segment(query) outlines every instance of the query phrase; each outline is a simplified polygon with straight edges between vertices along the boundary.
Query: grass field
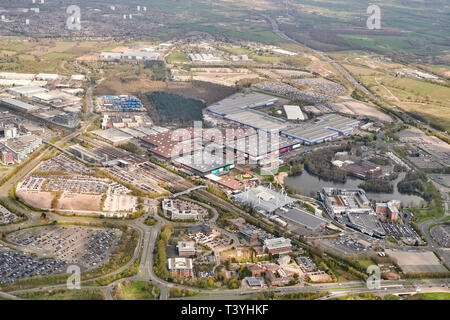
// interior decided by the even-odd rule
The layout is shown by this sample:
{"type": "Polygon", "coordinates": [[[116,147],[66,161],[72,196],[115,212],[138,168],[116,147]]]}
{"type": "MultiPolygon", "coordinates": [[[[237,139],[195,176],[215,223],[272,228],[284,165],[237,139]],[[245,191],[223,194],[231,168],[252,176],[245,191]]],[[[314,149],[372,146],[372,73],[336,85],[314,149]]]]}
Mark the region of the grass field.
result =
{"type": "Polygon", "coordinates": [[[172,53],[166,58],[166,61],[169,63],[182,62],[187,62],[189,61],[186,54],[180,51],[176,51],[172,53]]]}
{"type": "Polygon", "coordinates": [[[450,300],[450,293],[446,292],[436,292],[434,293],[424,293],[416,294],[411,297],[411,299],[416,300],[450,300]]]}
{"type": "Polygon", "coordinates": [[[104,290],[99,289],[79,290],[57,289],[53,289],[55,290],[50,290],[34,292],[23,293],[18,295],[18,297],[29,300],[105,300],[105,294],[104,290]]]}
{"type": "Polygon", "coordinates": [[[428,63],[447,62],[449,46],[449,25],[445,21],[449,10],[442,7],[442,1],[438,0],[401,2],[393,0],[378,1],[376,4],[381,8],[381,30],[370,30],[365,26],[369,16],[365,11],[373,2],[369,0],[349,0],[345,1],[323,0],[308,0],[298,1],[294,0],[291,4],[290,14],[295,17],[295,24],[283,24],[282,29],[301,42],[315,49],[326,51],[338,51],[351,49],[360,50],[369,50],[406,60],[419,59],[428,63]]]}
{"type": "Polygon", "coordinates": [[[156,300],[159,296],[160,290],[156,287],[148,282],[142,281],[127,281],[117,285],[114,289],[113,294],[115,299],[126,300],[156,300]]]}
{"type": "Polygon", "coordinates": [[[450,86],[448,86],[448,82],[443,79],[439,82],[435,81],[433,82],[417,78],[407,73],[413,70],[420,70],[418,66],[386,61],[383,62],[376,59],[376,55],[357,51],[353,52],[335,53],[330,54],[336,59],[363,84],[376,94],[392,105],[397,106],[407,112],[420,117],[425,121],[439,129],[443,129],[450,130],[450,86]]]}

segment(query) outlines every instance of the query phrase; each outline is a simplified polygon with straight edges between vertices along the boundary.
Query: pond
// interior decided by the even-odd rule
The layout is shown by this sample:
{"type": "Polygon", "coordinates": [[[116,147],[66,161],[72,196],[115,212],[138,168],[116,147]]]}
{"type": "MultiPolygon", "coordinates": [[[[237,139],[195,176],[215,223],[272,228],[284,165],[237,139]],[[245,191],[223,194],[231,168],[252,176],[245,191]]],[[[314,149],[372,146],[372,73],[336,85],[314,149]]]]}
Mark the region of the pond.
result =
{"type": "MultiPolygon", "coordinates": [[[[351,177],[347,177],[346,183],[337,183],[335,182],[322,180],[315,176],[311,176],[305,169],[300,176],[288,177],[284,181],[286,186],[297,191],[297,193],[308,196],[314,195],[324,187],[347,188],[358,188],[358,186],[363,180],[351,177]]],[[[393,199],[400,200],[402,203],[403,207],[409,207],[418,205],[423,199],[418,196],[401,194],[397,188],[397,183],[401,181],[405,177],[405,173],[400,173],[397,179],[391,182],[394,184],[394,193],[375,193],[367,192],[367,196],[370,200],[381,201],[385,202],[393,199]]]]}

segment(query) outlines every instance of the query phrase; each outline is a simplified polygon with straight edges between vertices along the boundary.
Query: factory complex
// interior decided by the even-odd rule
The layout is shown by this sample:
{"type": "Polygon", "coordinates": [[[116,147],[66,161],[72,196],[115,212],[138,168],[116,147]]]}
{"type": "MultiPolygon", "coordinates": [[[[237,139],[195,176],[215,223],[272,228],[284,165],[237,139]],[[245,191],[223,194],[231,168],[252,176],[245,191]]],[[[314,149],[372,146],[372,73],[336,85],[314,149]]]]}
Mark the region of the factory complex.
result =
{"type": "Polygon", "coordinates": [[[107,60],[122,60],[143,61],[155,61],[159,59],[160,55],[159,53],[155,52],[147,52],[131,51],[127,51],[122,53],[116,52],[103,52],[100,54],[100,58],[107,60]]]}
{"type": "MultiPolygon", "coordinates": [[[[342,116],[337,114],[328,114],[315,119],[314,121],[301,124],[293,124],[259,111],[257,109],[274,105],[279,99],[265,94],[252,92],[247,94],[237,94],[214,104],[208,107],[207,111],[211,114],[233,123],[258,130],[273,131],[277,131],[283,136],[295,139],[304,144],[311,144],[323,142],[336,138],[340,136],[349,135],[353,132],[354,128],[360,125],[360,121],[342,116]]],[[[305,120],[303,113],[299,107],[286,105],[284,108],[288,120],[305,120]]]]}
{"type": "Polygon", "coordinates": [[[77,95],[85,90],[81,87],[86,80],[85,76],[81,75],[63,76],[56,74],[30,74],[8,73],[4,72],[0,74],[0,86],[4,86],[4,92],[0,97],[0,105],[9,109],[21,113],[67,128],[75,128],[80,123],[80,119],[78,115],[82,110],[82,98],[77,95]]]}

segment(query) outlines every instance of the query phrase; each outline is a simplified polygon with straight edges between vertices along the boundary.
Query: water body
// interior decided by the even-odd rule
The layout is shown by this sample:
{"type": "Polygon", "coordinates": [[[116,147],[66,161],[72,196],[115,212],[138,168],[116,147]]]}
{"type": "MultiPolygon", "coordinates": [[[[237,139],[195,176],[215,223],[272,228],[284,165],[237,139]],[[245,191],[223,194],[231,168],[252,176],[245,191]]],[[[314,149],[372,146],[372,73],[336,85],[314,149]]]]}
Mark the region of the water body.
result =
{"type": "MultiPolygon", "coordinates": [[[[315,176],[313,176],[304,170],[301,176],[287,177],[285,180],[285,185],[290,188],[295,189],[300,194],[308,196],[311,196],[322,190],[323,187],[347,188],[349,189],[354,188],[358,188],[358,186],[363,180],[351,177],[347,177],[346,183],[337,183],[335,182],[322,180],[315,176]]],[[[423,199],[420,197],[413,195],[405,195],[398,192],[397,185],[405,176],[405,173],[400,173],[397,179],[391,182],[394,184],[394,193],[372,193],[370,192],[366,193],[369,200],[381,201],[400,200],[404,207],[409,207],[412,205],[418,205],[423,199]]]]}

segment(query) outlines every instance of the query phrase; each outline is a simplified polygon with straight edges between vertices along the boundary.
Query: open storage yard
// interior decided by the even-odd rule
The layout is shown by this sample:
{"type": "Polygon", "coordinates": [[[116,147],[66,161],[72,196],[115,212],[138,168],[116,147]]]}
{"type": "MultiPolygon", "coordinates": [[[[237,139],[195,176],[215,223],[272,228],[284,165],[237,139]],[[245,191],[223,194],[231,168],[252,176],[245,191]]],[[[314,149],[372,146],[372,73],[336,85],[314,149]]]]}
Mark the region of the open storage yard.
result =
{"type": "Polygon", "coordinates": [[[448,248],[450,248],[450,225],[446,224],[448,225],[442,225],[434,227],[431,231],[433,238],[436,241],[442,246],[448,248]]]}

